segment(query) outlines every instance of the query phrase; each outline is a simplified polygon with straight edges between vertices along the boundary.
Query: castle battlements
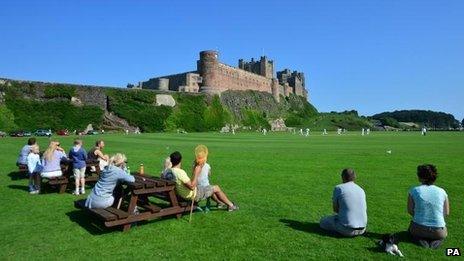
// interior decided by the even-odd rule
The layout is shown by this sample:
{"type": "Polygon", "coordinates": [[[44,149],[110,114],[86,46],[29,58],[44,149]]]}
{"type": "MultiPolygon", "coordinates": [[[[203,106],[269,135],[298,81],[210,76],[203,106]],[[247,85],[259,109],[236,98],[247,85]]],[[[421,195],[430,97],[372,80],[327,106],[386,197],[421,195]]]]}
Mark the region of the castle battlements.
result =
{"type": "Polygon", "coordinates": [[[160,90],[167,91],[192,92],[199,92],[213,94],[219,94],[228,90],[253,90],[272,93],[276,100],[279,101],[281,96],[288,97],[291,93],[308,98],[308,93],[305,87],[305,82],[304,73],[287,69],[277,72],[277,77],[274,77],[274,62],[265,56],[261,56],[259,60],[244,61],[243,59],[239,59],[238,64],[238,68],[219,62],[218,52],[213,50],[209,50],[200,52],[200,58],[197,62],[197,70],[188,72],[152,78],[147,81],[139,82],[139,88],[160,90]]]}

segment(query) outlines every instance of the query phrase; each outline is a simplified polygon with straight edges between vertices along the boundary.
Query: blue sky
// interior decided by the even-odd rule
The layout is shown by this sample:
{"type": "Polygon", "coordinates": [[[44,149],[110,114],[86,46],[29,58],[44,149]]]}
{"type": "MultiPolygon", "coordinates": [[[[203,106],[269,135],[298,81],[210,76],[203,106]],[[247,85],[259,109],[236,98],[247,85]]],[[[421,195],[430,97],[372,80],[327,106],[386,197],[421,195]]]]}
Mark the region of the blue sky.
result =
{"type": "Polygon", "coordinates": [[[368,0],[340,1],[162,1],[105,1],[101,0],[77,1],[37,1],[3,0],[0,4],[0,77],[125,87],[127,83],[134,83],[154,76],[196,69],[199,50],[218,49],[223,62],[236,66],[238,58],[258,57],[264,53],[275,61],[276,69],[288,68],[305,72],[311,101],[320,111],[355,109],[364,115],[398,109],[429,109],[453,113],[460,121],[464,116],[464,1],[395,1],[391,0],[377,1],[368,0]]]}

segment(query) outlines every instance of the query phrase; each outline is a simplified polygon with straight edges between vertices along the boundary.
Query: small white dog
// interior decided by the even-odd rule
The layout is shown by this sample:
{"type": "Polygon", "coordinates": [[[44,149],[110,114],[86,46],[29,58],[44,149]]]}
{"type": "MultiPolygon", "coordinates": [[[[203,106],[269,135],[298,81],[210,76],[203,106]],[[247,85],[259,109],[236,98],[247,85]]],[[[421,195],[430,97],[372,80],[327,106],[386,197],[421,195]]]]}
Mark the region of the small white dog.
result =
{"type": "Polygon", "coordinates": [[[392,255],[397,255],[401,257],[403,257],[403,255],[399,248],[398,247],[398,241],[395,235],[393,234],[386,234],[386,236],[385,234],[380,242],[379,240],[379,244],[383,249],[384,247],[385,252],[386,252],[392,255]]]}

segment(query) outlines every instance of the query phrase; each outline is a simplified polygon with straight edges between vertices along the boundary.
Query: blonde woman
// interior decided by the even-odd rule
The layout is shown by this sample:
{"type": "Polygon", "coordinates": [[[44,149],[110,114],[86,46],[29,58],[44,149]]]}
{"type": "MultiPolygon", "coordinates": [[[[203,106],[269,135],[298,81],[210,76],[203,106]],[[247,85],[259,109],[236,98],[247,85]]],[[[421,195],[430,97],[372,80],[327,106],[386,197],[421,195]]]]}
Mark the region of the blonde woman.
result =
{"type": "Polygon", "coordinates": [[[51,141],[49,146],[46,151],[45,151],[42,159],[42,163],[43,169],[40,177],[49,178],[61,176],[63,175],[61,168],[61,160],[66,159],[68,159],[66,155],[60,147],[60,146],[59,142],[55,141],[51,141]]]}
{"type": "MultiPolygon", "coordinates": [[[[218,194],[223,199],[229,201],[226,196],[222,191],[219,186],[210,184],[209,177],[211,174],[211,168],[207,161],[209,150],[205,145],[198,145],[195,149],[195,159],[193,165],[193,171],[194,175],[198,177],[197,182],[197,196],[199,200],[205,199],[207,200],[205,208],[205,211],[209,211],[211,206],[210,197],[217,203],[217,208],[223,208],[227,205],[226,201],[222,201],[218,198],[218,194]],[[220,194],[224,194],[223,196],[220,194]],[[212,193],[208,192],[211,191],[212,193]]],[[[233,211],[239,209],[232,201],[233,207],[229,206],[229,210],[233,211]]]]}
{"type": "Polygon", "coordinates": [[[106,208],[112,206],[114,202],[114,198],[113,194],[116,186],[119,182],[134,182],[135,178],[127,173],[126,172],[126,167],[127,159],[125,155],[120,153],[118,153],[110,158],[108,166],[102,170],[98,181],[92,190],[87,199],[84,205],[89,208],[106,208]]]}

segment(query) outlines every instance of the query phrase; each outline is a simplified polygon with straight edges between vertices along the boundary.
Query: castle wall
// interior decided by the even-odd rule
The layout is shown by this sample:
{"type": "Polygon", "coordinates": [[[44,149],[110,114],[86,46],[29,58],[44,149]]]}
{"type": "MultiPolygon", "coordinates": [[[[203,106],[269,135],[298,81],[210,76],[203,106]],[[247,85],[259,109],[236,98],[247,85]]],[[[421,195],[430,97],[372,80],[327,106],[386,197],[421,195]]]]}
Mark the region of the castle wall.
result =
{"type": "Polygon", "coordinates": [[[271,93],[271,89],[272,79],[267,78],[244,70],[238,69],[222,63],[218,63],[217,67],[215,71],[215,82],[214,86],[222,90],[232,89],[235,90],[249,90],[249,89],[271,93]]]}
{"type": "Polygon", "coordinates": [[[180,86],[186,86],[187,84],[188,73],[197,73],[194,71],[192,72],[186,72],[172,75],[162,76],[154,78],[152,78],[145,82],[142,82],[142,88],[145,89],[150,89],[159,90],[159,86],[160,78],[167,79],[169,80],[169,90],[174,91],[178,91],[180,86]]]}

